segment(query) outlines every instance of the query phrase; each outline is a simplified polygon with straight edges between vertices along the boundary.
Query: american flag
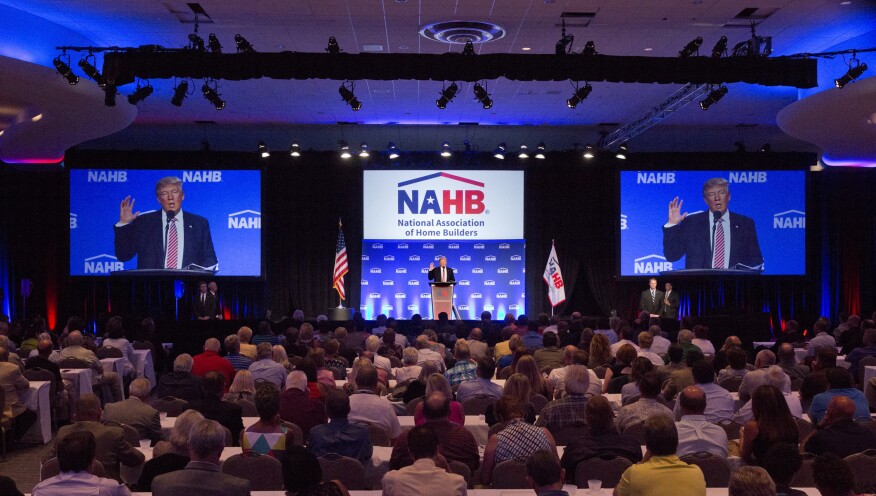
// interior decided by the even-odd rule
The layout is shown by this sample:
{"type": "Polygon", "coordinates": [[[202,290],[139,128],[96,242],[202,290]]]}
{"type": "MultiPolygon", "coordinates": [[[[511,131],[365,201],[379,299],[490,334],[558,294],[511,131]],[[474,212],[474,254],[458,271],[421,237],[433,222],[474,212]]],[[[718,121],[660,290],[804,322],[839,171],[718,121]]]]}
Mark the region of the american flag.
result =
{"type": "Polygon", "coordinates": [[[333,286],[337,291],[342,301],[345,299],[345,291],[343,279],[344,276],[348,271],[347,255],[344,236],[341,223],[339,221],[339,231],[336,249],[336,253],[333,274],[333,286]]]}

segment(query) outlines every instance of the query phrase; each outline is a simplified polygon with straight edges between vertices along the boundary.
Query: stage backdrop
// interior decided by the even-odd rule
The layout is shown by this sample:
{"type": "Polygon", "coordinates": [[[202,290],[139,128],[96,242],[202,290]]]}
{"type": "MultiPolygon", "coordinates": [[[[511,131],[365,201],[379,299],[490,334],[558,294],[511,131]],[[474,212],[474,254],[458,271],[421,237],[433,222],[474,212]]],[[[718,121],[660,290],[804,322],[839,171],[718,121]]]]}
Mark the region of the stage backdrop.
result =
{"type": "Polygon", "coordinates": [[[363,190],[363,239],[360,309],[367,320],[381,314],[404,319],[416,314],[431,318],[431,293],[427,273],[430,262],[437,266],[440,256],[447,256],[447,265],[455,270],[457,284],[454,296],[456,308],[463,319],[476,319],[486,309],[496,318],[502,318],[507,313],[520,314],[525,307],[525,241],[523,237],[523,171],[452,171],[407,170],[379,171],[364,171],[363,190]]]}

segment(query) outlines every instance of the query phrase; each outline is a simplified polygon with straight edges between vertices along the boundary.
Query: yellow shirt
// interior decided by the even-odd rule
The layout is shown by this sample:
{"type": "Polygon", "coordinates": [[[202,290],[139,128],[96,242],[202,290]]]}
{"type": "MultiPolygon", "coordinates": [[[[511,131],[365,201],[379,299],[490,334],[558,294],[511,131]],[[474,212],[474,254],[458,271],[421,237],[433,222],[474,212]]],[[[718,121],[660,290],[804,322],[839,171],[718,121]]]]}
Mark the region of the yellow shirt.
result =
{"type": "Polygon", "coordinates": [[[240,354],[254,361],[256,360],[256,346],[252,344],[248,344],[240,343],[240,354]]]}
{"type": "Polygon", "coordinates": [[[674,455],[668,456],[653,456],[647,461],[633,465],[626,469],[616,487],[617,494],[621,496],[664,496],[668,494],[675,496],[706,496],[706,486],[703,473],[699,467],[687,464],[674,455]]]}
{"type": "Polygon", "coordinates": [[[495,344],[494,350],[494,358],[497,359],[501,357],[506,355],[510,355],[511,353],[509,345],[509,341],[502,341],[495,344]]]}

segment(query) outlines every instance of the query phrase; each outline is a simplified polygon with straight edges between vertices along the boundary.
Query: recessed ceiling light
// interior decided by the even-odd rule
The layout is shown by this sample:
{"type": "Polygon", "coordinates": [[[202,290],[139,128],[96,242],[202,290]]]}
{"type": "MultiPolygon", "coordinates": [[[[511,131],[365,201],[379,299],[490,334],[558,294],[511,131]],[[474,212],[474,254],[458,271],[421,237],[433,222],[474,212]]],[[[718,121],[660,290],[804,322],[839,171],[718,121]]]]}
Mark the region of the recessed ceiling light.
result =
{"type": "Polygon", "coordinates": [[[5,130],[0,130],[0,136],[2,136],[5,132],[5,130]]]}
{"type": "Polygon", "coordinates": [[[840,2],[840,5],[846,6],[844,5],[850,5],[852,2],[849,0],[844,1],[840,2]]]}
{"type": "Polygon", "coordinates": [[[531,47],[522,47],[521,50],[524,51],[530,51],[531,49],[531,47]]]}
{"type": "Polygon", "coordinates": [[[43,118],[43,114],[41,113],[36,115],[31,118],[32,122],[37,122],[43,118]]]}
{"type": "Polygon", "coordinates": [[[645,48],[644,47],[644,51],[653,51],[653,48],[649,47],[645,48]]]}

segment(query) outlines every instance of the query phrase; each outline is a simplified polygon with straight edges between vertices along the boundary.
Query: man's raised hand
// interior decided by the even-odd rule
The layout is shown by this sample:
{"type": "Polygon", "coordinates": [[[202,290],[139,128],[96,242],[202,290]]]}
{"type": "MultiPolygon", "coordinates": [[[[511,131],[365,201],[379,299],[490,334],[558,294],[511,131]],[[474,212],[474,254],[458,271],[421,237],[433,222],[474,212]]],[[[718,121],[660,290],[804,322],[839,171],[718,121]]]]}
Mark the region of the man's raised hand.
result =
{"type": "Polygon", "coordinates": [[[683,221],[687,215],[687,212],[680,214],[682,208],[683,200],[679,200],[676,196],[669,204],[668,211],[668,224],[675,225],[683,221]]]}
{"type": "Polygon", "coordinates": [[[120,203],[120,223],[127,224],[134,221],[140,213],[139,211],[132,213],[134,205],[135,200],[130,197],[131,196],[126,196],[124,200],[120,203]]]}

